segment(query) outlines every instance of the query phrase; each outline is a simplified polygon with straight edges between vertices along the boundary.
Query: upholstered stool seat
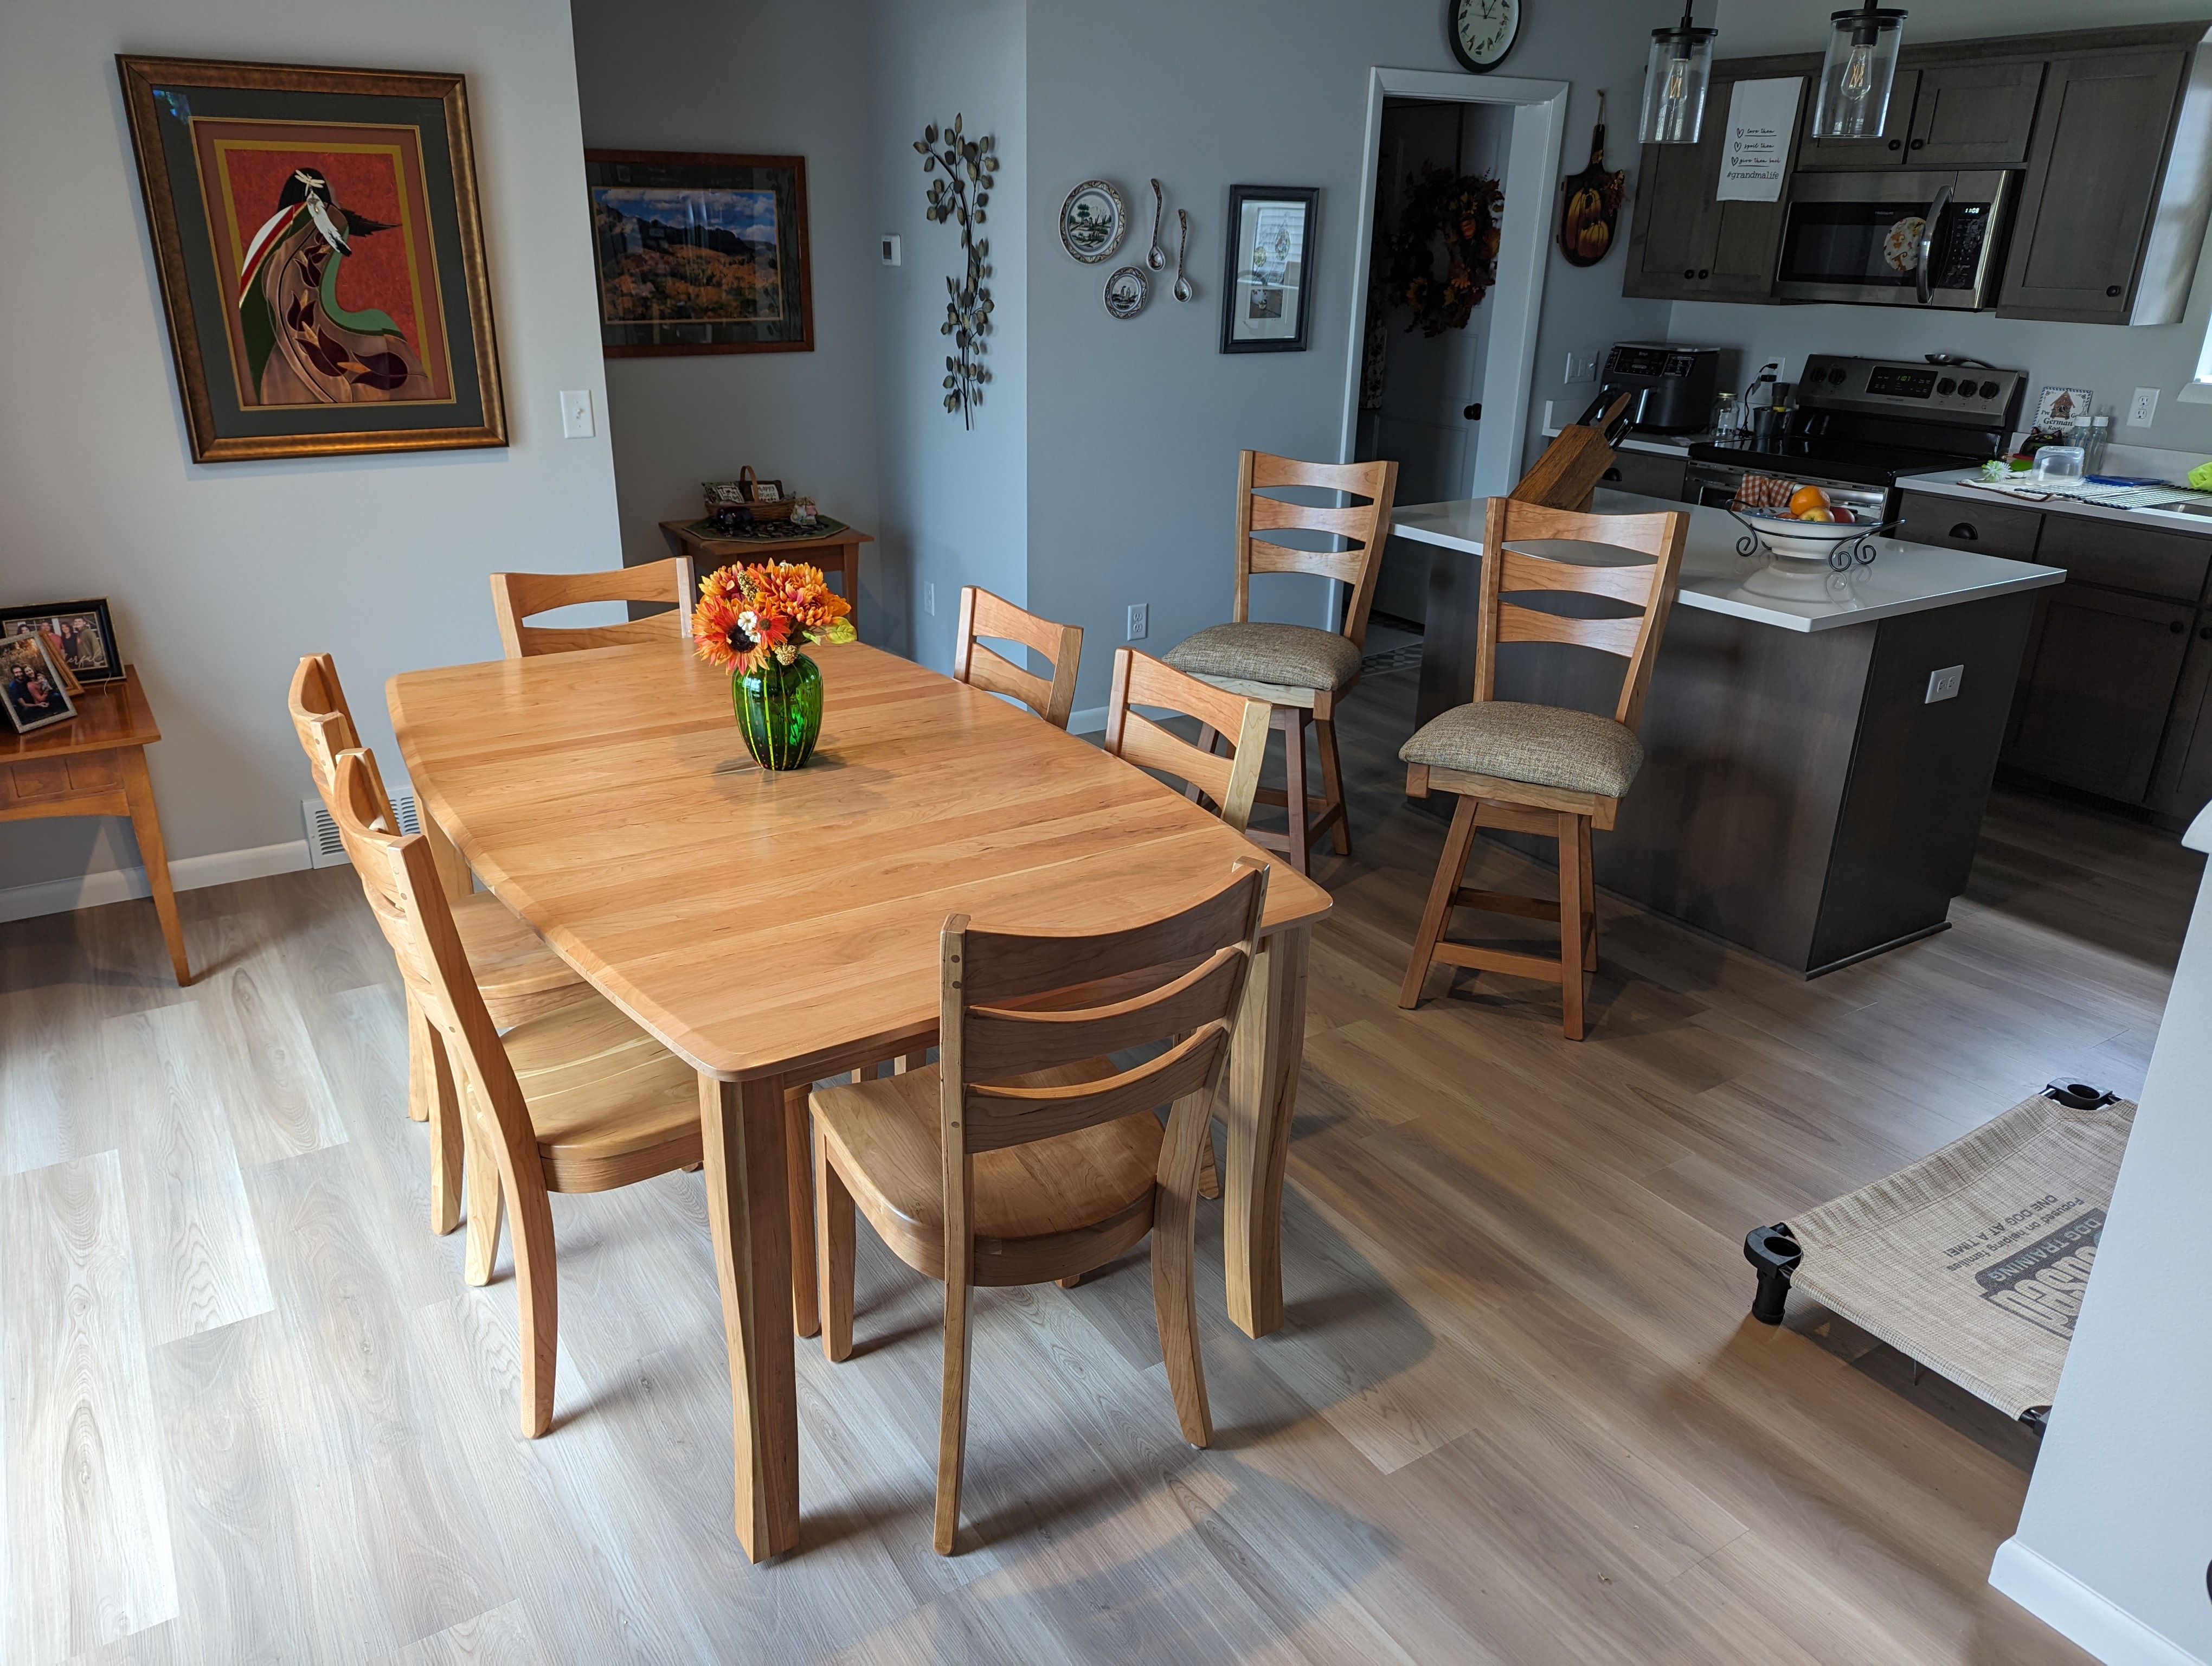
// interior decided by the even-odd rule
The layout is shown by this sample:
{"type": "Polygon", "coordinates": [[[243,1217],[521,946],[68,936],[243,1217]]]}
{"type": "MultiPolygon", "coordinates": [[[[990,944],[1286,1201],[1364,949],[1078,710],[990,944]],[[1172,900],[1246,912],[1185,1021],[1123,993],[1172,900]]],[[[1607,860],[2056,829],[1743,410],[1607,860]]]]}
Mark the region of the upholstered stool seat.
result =
{"type": "Polygon", "coordinates": [[[1339,633],[1296,624],[1248,621],[1210,626],[1187,639],[1164,656],[1168,664],[1194,677],[1334,692],[1347,689],[1358,680],[1362,658],[1361,646],[1339,633]]]}
{"type": "Polygon", "coordinates": [[[1607,798],[1624,797],[1640,768],[1644,751],[1634,731],[1612,719],[1574,709],[1491,700],[1459,706],[1433,719],[1402,745],[1399,756],[1403,762],[1607,798]]]}

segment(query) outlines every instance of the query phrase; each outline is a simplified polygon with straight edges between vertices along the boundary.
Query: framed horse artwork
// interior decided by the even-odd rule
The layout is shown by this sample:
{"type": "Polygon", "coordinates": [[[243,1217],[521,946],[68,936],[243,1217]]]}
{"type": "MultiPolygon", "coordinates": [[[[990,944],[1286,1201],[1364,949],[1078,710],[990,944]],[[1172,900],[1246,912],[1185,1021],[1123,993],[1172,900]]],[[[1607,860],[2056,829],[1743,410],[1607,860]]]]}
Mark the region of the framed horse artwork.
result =
{"type": "Polygon", "coordinates": [[[462,76],[126,57],[118,60],[195,462],[507,445],[507,431],[462,76]]]}

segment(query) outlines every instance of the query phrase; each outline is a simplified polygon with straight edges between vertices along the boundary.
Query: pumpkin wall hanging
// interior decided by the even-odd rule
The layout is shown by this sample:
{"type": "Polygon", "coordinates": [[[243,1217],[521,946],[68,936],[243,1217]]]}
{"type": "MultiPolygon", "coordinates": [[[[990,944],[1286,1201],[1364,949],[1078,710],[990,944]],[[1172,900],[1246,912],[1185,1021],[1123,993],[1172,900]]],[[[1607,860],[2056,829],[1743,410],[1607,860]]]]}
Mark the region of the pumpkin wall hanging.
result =
{"type": "Polygon", "coordinates": [[[1585,268],[1600,264],[1612,246],[1616,220],[1625,198],[1625,172],[1604,169],[1604,92],[1600,89],[1597,122],[1594,127],[1589,161],[1583,171],[1563,178],[1560,187],[1564,198],[1558,240],[1567,261],[1573,265],[1585,268]]]}
{"type": "Polygon", "coordinates": [[[1483,295],[1496,281],[1503,192],[1496,179],[1424,162],[1419,183],[1411,181],[1398,228],[1389,240],[1385,294],[1389,302],[1406,307],[1413,315],[1408,329],[1419,326],[1425,337],[1434,337],[1449,329],[1464,328],[1483,295]],[[1447,268],[1441,278],[1436,273],[1433,245],[1439,234],[1443,240],[1447,268]]]}

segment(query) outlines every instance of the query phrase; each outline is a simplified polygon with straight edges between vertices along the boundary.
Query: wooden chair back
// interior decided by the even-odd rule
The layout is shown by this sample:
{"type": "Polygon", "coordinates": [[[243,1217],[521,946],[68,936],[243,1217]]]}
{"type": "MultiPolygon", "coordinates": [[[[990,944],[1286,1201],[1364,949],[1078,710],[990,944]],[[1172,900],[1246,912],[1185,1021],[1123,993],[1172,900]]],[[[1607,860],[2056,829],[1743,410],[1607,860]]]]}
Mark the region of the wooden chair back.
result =
{"type": "Polygon", "coordinates": [[[1207,1115],[1227,1061],[1231,1028],[1253,962],[1264,907],[1267,868],[1257,858],[1237,861],[1216,889],[1175,914],[1109,933],[1013,933],[976,929],[962,914],[948,917],[941,934],[940,1072],[949,1250],[964,1231],[970,1157],[1117,1120],[1166,1103],[1207,1115]],[[1166,1050],[1141,1065],[1074,1085],[1036,1086],[1022,1081],[1039,1071],[1147,1043],[1167,1043],[1166,1050]]]}
{"type": "Polygon", "coordinates": [[[970,586],[963,587],[953,674],[955,679],[989,692],[1006,695],[1023,702],[1053,726],[1066,730],[1073,710],[1084,631],[1079,626],[1056,623],[1030,613],[990,592],[970,586]],[[1014,663],[981,641],[979,636],[1015,641],[1043,655],[1053,666],[1049,681],[1014,663]]]}
{"type": "Polygon", "coordinates": [[[1199,789],[1214,802],[1223,822],[1241,833],[1247,829],[1256,792],[1271,720],[1271,705],[1215,687],[1150,656],[1123,647],[1115,650],[1103,751],[1139,767],[1163,771],[1199,789]],[[1225,757],[1183,739],[1132,708],[1139,705],[1167,709],[1193,718],[1232,743],[1232,754],[1225,757]]]}
{"type": "Polygon", "coordinates": [[[1689,519],[1686,511],[1600,516],[1494,496],[1488,500],[1480,596],[1474,700],[1495,698],[1497,648],[1501,642],[1543,641],[1592,647],[1627,660],[1613,718],[1632,730],[1638,723],[1660,639],[1676,591],[1689,519]],[[1539,591],[1601,595],[1641,609],[1638,615],[1574,619],[1504,600],[1509,593],[1539,591]],[[1608,548],[1589,550],[1587,560],[1565,560],[1513,550],[1515,540],[1571,542],[1608,548]],[[1650,559],[1627,562],[1618,558],[1619,550],[1638,551],[1650,559]]]}
{"type": "Polygon", "coordinates": [[[307,757],[319,793],[328,808],[331,804],[331,787],[337,754],[361,744],[331,655],[318,654],[303,656],[295,670],[288,695],[288,705],[295,732],[307,757]]]}
{"type": "Polygon", "coordinates": [[[471,1104],[488,1115],[502,1149],[495,1153],[504,1173],[526,1172],[540,1193],[544,1187],[534,1128],[512,1066],[474,977],[453,921],[429,841],[421,835],[399,835],[373,754],[358,746],[339,753],[332,787],[331,811],[377,922],[392,947],[405,988],[442,1038],[447,1057],[464,1076],[464,1115],[471,1104]]]}
{"type": "Polygon", "coordinates": [[[661,562],[609,571],[569,574],[493,573],[489,580],[505,659],[519,659],[539,654],[667,640],[672,631],[680,641],[688,633],[690,609],[698,598],[689,557],[677,556],[661,562]],[[615,624],[587,627],[541,627],[524,623],[531,616],[574,605],[612,601],[647,603],[674,601],[676,611],[615,624]]]}
{"type": "Polygon", "coordinates": [[[1363,645],[1395,497],[1398,465],[1395,461],[1338,465],[1315,464],[1253,451],[1240,452],[1237,507],[1237,565],[1232,618],[1240,623],[1249,619],[1249,580],[1254,574],[1292,573],[1316,575],[1346,584],[1352,592],[1343,616],[1342,635],[1363,645]],[[1280,487],[1309,487],[1334,490],[1362,501],[1343,508],[1316,508],[1261,495],[1280,487]],[[1255,535],[1268,531],[1294,528],[1336,535],[1347,547],[1330,552],[1286,546],[1255,535]]]}

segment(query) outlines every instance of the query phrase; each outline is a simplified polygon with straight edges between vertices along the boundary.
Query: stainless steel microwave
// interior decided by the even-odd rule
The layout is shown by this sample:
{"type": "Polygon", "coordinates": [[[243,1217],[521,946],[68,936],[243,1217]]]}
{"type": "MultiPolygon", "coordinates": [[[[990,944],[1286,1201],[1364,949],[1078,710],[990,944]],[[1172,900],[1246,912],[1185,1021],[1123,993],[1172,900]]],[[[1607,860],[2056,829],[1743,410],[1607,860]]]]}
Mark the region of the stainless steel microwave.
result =
{"type": "Polygon", "coordinates": [[[1869,303],[1972,310],[1995,306],[2017,185],[2017,174],[2003,169],[1955,172],[1800,173],[1792,179],[1777,271],[1777,295],[1784,301],[1869,303]]]}

